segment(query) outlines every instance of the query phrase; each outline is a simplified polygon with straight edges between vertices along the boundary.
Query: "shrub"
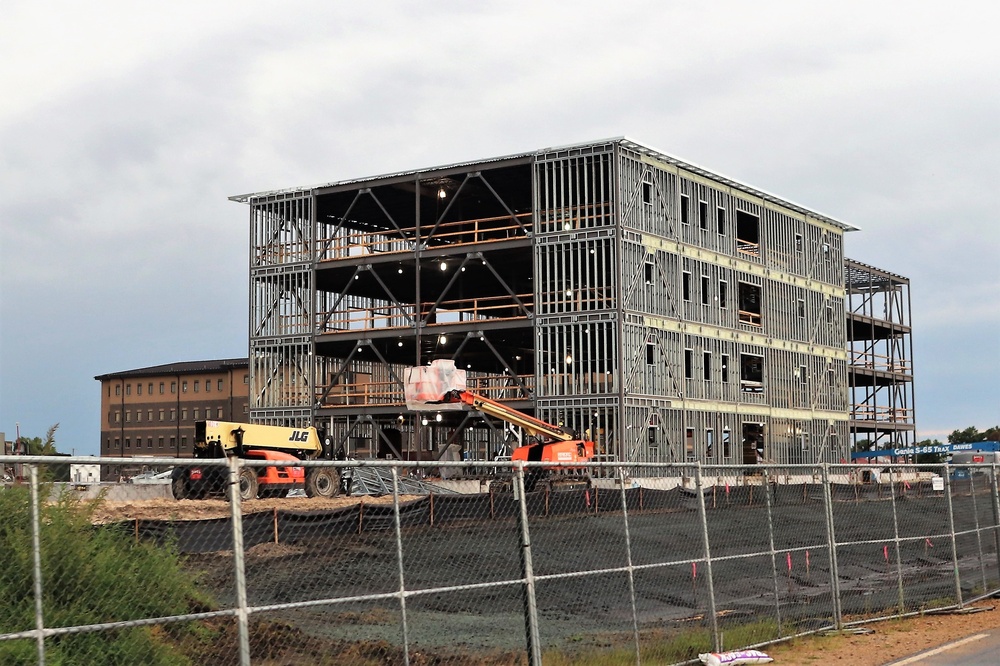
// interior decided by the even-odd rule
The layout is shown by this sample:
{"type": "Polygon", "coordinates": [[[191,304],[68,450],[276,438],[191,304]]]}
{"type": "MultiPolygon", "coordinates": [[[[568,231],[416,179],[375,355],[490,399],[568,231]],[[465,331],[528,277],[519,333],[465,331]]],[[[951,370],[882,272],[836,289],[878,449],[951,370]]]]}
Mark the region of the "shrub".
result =
{"type": "MultiPolygon", "coordinates": [[[[83,503],[64,494],[56,501],[42,506],[40,535],[43,614],[45,627],[63,627],[178,615],[207,607],[207,600],[199,592],[192,577],[183,571],[175,548],[136,541],[131,534],[113,526],[91,526],[90,518],[98,502],[83,503]]],[[[8,487],[0,491],[0,552],[5,555],[0,580],[0,634],[24,631],[35,628],[35,612],[30,495],[26,487],[8,487]]],[[[159,628],[137,627],[56,636],[45,640],[46,663],[70,666],[76,664],[189,664],[189,660],[175,650],[169,633],[179,631],[174,624],[159,628]]],[[[0,664],[35,664],[37,659],[34,639],[0,642],[0,664]]],[[[49,488],[42,488],[40,496],[48,496],[49,488]]]]}

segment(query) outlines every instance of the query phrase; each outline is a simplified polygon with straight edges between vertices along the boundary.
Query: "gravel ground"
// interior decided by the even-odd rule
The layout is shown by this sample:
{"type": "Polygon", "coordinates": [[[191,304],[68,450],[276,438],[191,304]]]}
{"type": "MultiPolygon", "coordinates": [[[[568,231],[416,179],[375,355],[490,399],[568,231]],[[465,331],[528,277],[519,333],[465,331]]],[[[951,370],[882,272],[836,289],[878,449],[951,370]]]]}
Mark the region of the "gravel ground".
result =
{"type": "MultiPolygon", "coordinates": [[[[494,655],[499,664],[525,648],[522,589],[515,581],[522,575],[520,535],[516,520],[484,515],[403,527],[403,570],[399,567],[393,530],[357,530],[357,521],[324,522],[293,541],[255,545],[246,552],[246,573],[250,605],[398,593],[401,575],[410,595],[406,601],[408,639],[415,649],[434,654],[494,655]],[[433,592],[423,590],[491,582],[491,587],[433,592]]],[[[630,648],[634,639],[630,588],[634,585],[641,640],[684,630],[707,630],[707,573],[703,562],[694,570],[688,559],[702,558],[704,543],[695,502],[682,494],[656,509],[629,508],[629,543],[634,575],[630,583],[624,524],[620,511],[530,518],[531,555],[536,584],[542,648],[575,655],[630,648]]],[[[713,579],[721,630],[731,632],[750,622],[763,622],[753,640],[774,639],[780,614],[783,633],[829,625],[832,619],[826,525],[822,504],[806,491],[777,498],[773,508],[774,542],[773,560],[766,508],[758,495],[754,504],[716,501],[708,510],[713,579]]],[[[938,605],[956,591],[952,571],[945,499],[931,495],[890,501],[839,501],[834,508],[834,525],[840,547],[837,554],[844,615],[877,614],[898,603],[897,565],[905,578],[904,602],[909,609],[938,605]],[[896,562],[893,510],[899,518],[900,562],[896,562]]],[[[261,620],[286,623],[319,640],[401,645],[402,624],[398,597],[255,614],[261,620]]],[[[986,582],[995,586],[997,567],[992,535],[967,534],[956,539],[963,594],[969,599],[986,582]],[[980,542],[987,556],[979,560],[980,542]]],[[[222,604],[233,604],[231,552],[190,555],[187,564],[222,604]]],[[[956,529],[966,530],[992,522],[992,507],[988,497],[955,496],[956,529]]],[[[261,500],[263,512],[294,502],[297,509],[305,508],[301,500],[261,500]]],[[[551,500],[581,503],[580,496],[568,494],[551,500]]],[[[334,500],[340,508],[358,499],[334,500]]],[[[200,507],[206,512],[229,507],[200,507]]]]}

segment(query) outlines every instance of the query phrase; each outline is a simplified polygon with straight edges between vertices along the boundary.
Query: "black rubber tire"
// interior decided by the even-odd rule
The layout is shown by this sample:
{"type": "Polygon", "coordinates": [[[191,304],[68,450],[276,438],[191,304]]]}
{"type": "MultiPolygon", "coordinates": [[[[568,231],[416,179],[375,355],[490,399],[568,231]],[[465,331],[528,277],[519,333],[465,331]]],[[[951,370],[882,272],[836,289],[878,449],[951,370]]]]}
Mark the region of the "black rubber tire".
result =
{"type": "Polygon", "coordinates": [[[321,497],[330,498],[338,496],[340,492],[340,476],[337,469],[330,467],[318,467],[306,469],[306,478],[305,489],[308,497],[321,497]]]}
{"type": "Polygon", "coordinates": [[[179,500],[188,499],[189,495],[188,492],[186,479],[181,474],[171,479],[171,489],[174,499],[179,500]]]}
{"type": "Polygon", "coordinates": [[[238,478],[238,484],[240,500],[245,501],[256,499],[259,491],[259,484],[256,471],[256,468],[249,468],[245,467],[240,470],[238,478]]]}

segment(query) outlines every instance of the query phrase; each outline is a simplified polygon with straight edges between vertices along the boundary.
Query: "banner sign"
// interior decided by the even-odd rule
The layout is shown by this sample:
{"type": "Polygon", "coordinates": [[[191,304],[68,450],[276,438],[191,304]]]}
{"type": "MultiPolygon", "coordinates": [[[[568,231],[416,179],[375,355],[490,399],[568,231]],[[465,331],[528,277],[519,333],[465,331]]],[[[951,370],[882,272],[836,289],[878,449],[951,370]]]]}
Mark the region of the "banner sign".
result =
{"type": "Polygon", "coordinates": [[[1000,442],[989,441],[967,443],[931,445],[857,452],[851,454],[852,460],[867,458],[886,457],[898,457],[925,454],[935,454],[942,453],[947,454],[966,451],[987,452],[1000,451],[1000,442]]]}

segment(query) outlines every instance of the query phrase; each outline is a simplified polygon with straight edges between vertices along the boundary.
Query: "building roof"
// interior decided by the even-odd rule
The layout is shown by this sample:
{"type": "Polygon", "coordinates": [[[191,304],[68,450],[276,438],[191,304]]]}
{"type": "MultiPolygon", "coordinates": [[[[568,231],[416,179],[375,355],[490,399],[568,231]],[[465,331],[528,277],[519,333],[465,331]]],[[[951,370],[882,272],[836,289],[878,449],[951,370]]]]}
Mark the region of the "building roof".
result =
{"type": "Polygon", "coordinates": [[[121,378],[190,374],[224,371],[249,367],[248,358],[179,362],[104,374],[95,377],[96,380],[102,381],[121,378]]]}
{"type": "Polygon", "coordinates": [[[555,147],[551,147],[499,157],[489,158],[390,173],[374,176],[330,182],[309,186],[285,188],[231,196],[230,200],[241,203],[250,203],[252,199],[315,191],[320,189],[362,184],[444,170],[476,166],[513,160],[534,158],[551,153],[610,144],[619,144],[628,149],[718,182],[731,188],[763,200],[774,203],[804,215],[810,216],[847,231],[857,231],[858,228],[760,189],[753,187],[731,178],[631,140],[623,136],[613,138],[555,147]]]}

